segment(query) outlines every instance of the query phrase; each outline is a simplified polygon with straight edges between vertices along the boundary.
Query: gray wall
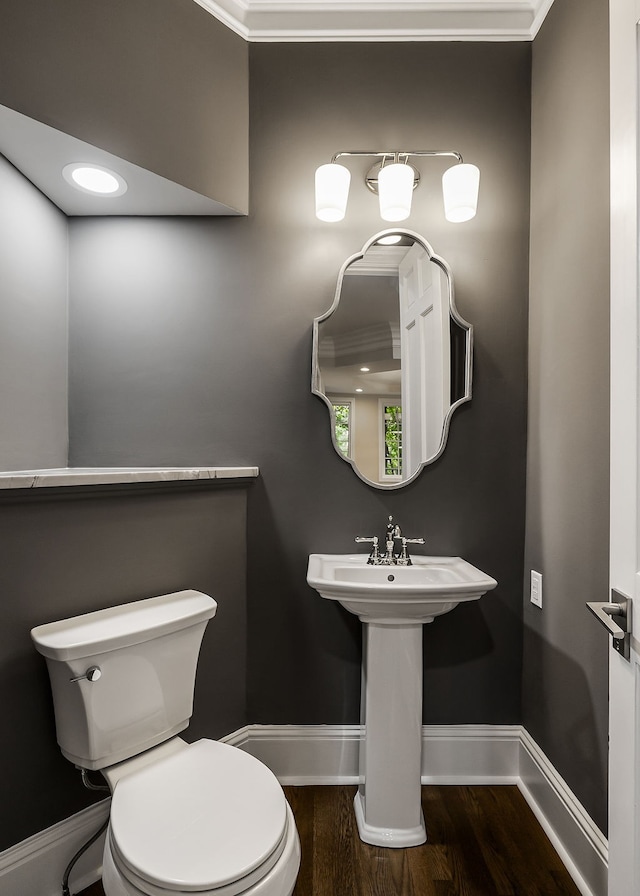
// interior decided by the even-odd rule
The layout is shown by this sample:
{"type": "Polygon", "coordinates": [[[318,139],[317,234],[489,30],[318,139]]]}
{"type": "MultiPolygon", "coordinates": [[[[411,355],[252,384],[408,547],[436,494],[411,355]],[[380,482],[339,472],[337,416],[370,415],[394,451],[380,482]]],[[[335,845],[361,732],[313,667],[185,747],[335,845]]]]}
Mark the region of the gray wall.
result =
{"type": "Polygon", "coordinates": [[[70,435],[73,464],[256,463],[262,476],[249,495],[248,720],[269,723],[356,723],[359,717],[360,623],[336,605],[325,602],[305,584],[307,556],[312,551],[350,551],[356,534],[381,531],[390,512],[409,535],[425,535],[429,553],[460,554],[498,579],[500,587],[480,603],[458,609],[425,630],[425,722],[519,723],[525,466],[526,352],[529,191],[529,101],[530,47],[525,44],[383,44],[258,44],[251,46],[251,142],[252,208],[247,220],[72,220],[71,225],[70,435]],[[309,392],[312,319],[330,306],[340,264],[381,227],[374,198],[355,175],[348,218],[334,227],[314,219],[312,173],[338,149],[398,145],[457,149],[482,169],[482,195],[478,218],[459,227],[445,222],[441,208],[440,163],[427,164],[408,226],[422,233],[453,268],[459,310],[475,327],[475,398],[455,415],[446,454],[409,487],[390,494],[367,487],[332,450],[326,406],[309,392]]]}
{"type": "MultiPolygon", "coordinates": [[[[78,774],[56,745],[53,709],[45,664],[32,645],[29,635],[32,626],[113,605],[186,588],[200,589],[218,600],[218,612],[206,630],[201,653],[194,708],[187,738],[217,737],[246,725],[247,636],[246,557],[246,484],[204,482],[145,486],[15,490],[0,490],[0,694],[4,735],[0,740],[0,763],[7,771],[0,786],[0,804],[11,809],[0,814],[0,851],[78,811],[96,798],[82,787],[78,774]]],[[[0,448],[1,470],[67,466],[67,362],[68,220],[18,172],[0,156],[0,414],[4,423],[0,448]]]]}
{"type": "MultiPolygon", "coordinates": [[[[581,340],[602,349],[607,292],[597,300],[601,260],[590,228],[607,213],[599,175],[607,160],[594,152],[604,136],[601,0],[580,22],[577,3],[558,0],[536,44],[532,265],[531,416],[527,562],[545,573],[545,611],[536,618],[526,605],[526,670],[521,694],[527,375],[531,47],[525,44],[257,44],[250,46],[252,204],[248,219],[71,220],[70,224],[70,457],[72,464],[258,463],[262,475],[248,495],[248,598],[198,688],[235,682],[226,702],[204,701],[189,735],[217,735],[245,722],[352,723],[359,719],[360,629],[358,621],[305,586],[307,553],[351,550],[355,533],[379,532],[391,512],[408,534],[425,535],[429,553],[460,554],[499,580],[492,594],[425,627],[425,723],[519,723],[523,720],[597,821],[604,827],[604,679],[591,671],[595,655],[606,661],[606,645],[581,621],[577,642],[560,639],[597,580],[606,580],[606,522],[592,510],[605,495],[606,371],[589,371],[581,340]],[[312,319],[330,306],[340,264],[381,226],[372,196],[357,181],[368,165],[355,163],[349,216],[339,225],[325,225],[313,217],[313,170],[339,149],[398,146],[458,149],[483,172],[478,217],[461,226],[442,220],[438,163],[427,163],[408,226],[422,233],[453,268],[459,310],[475,327],[474,397],[453,418],[448,448],[415,483],[397,492],[379,492],[361,482],[331,448],[327,409],[309,390],[312,319]],[[572,156],[551,150],[555,138],[590,171],[587,207],[584,183],[570,185],[579,202],[566,220],[556,198],[565,188],[554,167],[572,156]],[[572,41],[566,25],[575,17],[582,44],[572,41]],[[597,122],[590,133],[585,107],[597,122]]],[[[44,669],[28,643],[28,627],[52,617],[175,587],[199,587],[237,595],[218,562],[243,543],[236,510],[221,505],[217,500],[201,509],[143,506],[129,513],[127,495],[96,506],[75,501],[47,504],[37,495],[7,507],[4,569],[7,618],[2,653],[16,730],[26,725],[28,749],[11,745],[4,764],[20,775],[26,762],[43,767],[6,839],[14,841],[71,812],[86,799],[53,743],[52,717],[44,669]],[[35,547],[45,561],[29,567],[35,547]],[[122,574],[113,559],[124,557],[122,574]]],[[[222,616],[210,626],[211,637],[220,637],[222,616]]],[[[106,121],[113,96],[104,97],[106,121]]]]}
{"type": "Polygon", "coordinates": [[[608,3],[604,0],[556,0],[533,46],[532,109],[532,151],[528,457],[524,616],[523,722],[598,824],[606,831],[608,639],[584,606],[585,601],[608,599],[609,400],[608,109],[608,3]],[[543,610],[529,603],[529,569],[543,573],[543,610]]]}
{"type": "Polygon", "coordinates": [[[0,491],[0,670],[0,703],[3,713],[3,736],[0,740],[0,762],[5,770],[0,787],[0,851],[78,811],[97,797],[83,788],[78,771],[62,755],[56,743],[52,703],[45,662],[32,645],[29,633],[33,626],[125,602],[188,588],[201,590],[218,600],[218,612],[206,629],[200,655],[193,718],[185,737],[192,741],[204,736],[217,738],[246,724],[246,486],[220,488],[213,484],[166,484],[159,486],[130,486],[121,489],[97,487],[0,491]]]}
{"type": "Polygon", "coordinates": [[[0,441],[0,470],[67,466],[67,218],[0,155],[0,328],[0,419],[2,423],[2,437],[0,441]]]}
{"type": "Polygon", "coordinates": [[[2,0],[0,15],[0,103],[245,213],[248,205],[248,48],[246,42],[191,0],[32,0],[2,0]]]}

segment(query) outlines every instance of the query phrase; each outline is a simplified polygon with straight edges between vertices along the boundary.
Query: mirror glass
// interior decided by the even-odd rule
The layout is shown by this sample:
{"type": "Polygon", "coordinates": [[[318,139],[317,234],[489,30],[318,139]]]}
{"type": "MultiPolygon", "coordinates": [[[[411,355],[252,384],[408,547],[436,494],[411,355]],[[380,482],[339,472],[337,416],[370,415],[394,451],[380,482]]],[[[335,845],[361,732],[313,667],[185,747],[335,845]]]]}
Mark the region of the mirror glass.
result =
{"type": "Polygon", "coordinates": [[[445,448],[450,419],[455,408],[471,398],[472,328],[456,311],[451,269],[420,235],[404,230],[387,230],[372,237],[360,252],[347,260],[339,273],[335,299],[329,311],[314,320],[312,391],[324,400],[330,411],[332,441],[338,453],[366,483],[381,488],[397,488],[413,480],[424,466],[436,460],[445,448]]]}

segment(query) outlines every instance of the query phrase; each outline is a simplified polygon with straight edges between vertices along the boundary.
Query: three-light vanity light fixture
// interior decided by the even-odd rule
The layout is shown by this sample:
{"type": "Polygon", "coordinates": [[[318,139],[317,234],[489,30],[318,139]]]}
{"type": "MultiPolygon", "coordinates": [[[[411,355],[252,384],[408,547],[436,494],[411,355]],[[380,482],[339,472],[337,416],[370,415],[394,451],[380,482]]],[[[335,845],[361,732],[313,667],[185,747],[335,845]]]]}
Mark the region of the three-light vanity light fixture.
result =
{"type": "Polygon", "coordinates": [[[337,152],[329,163],[322,165],[317,169],[315,177],[316,193],[316,215],[321,221],[334,222],[342,220],[345,215],[351,177],[349,169],[337,161],[343,157],[375,157],[380,160],[373,165],[365,176],[366,186],[379,197],[380,213],[383,220],[391,222],[403,221],[410,216],[413,189],[420,183],[420,172],[408,162],[410,158],[427,157],[454,157],[458,162],[445,171],[442,180],[445,216],[451,222],[461,222],[469,220],[476,215],[480,171],[475,165],[464,163],[460,152],[435,150],[413,151],[383,151],[354,150],[337,152]]]}

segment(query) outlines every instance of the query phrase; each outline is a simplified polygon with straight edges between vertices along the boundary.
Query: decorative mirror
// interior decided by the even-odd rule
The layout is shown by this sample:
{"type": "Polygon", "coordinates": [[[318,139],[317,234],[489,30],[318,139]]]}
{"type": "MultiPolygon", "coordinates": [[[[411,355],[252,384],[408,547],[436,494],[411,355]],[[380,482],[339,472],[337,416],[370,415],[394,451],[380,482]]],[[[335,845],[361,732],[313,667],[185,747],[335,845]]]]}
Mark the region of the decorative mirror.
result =
{"type": "Polygon", "coordinates": [[[365,482],[377,488],[396,489],[413,480],[425,465],[434,462],[445,448],[452,411],[471,398],[472,360],[472,326],[461,318],[455,306],[452,272],[445,260],[435,254],[427,241],[409,230],[386,230],[373,236],[359,253],[347,259],[340,272],[332,308],[314,321],[312,391],[329,406],[332,441],[337,452],[365,482]]]}

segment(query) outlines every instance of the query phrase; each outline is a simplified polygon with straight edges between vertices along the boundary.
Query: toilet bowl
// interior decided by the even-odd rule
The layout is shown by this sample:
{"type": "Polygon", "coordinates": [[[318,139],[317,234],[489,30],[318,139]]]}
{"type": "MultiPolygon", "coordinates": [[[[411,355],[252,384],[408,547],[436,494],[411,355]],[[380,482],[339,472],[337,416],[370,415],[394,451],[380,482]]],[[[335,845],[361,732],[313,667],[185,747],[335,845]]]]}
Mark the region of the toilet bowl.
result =
{"type": "Polygon", "coordinates": [[[293,816],[276,777],[260,761],[236,748],[206,739],[190,745],[175,737],[172,756],[161,750],[162,757],[149,756],[140,770],[140,757],[131,763],[138,770],[128,771],[126,762],[119,765],[115,775],[104,769],[105,778],[117,778],[113,793],[103,864],[103,886],[107,896],[174,896],[190,893],[206,896],[289,896],[293,889],[300,861],[300,845],[293,816]]]}
{"type": "Polygon", "coordinates": [[[204,631],[217,606],[212,598],[197,591],[182,591],[102,610],[40,626],[30,632],[37,649],[46,659],[52,688],[58,742],[64,755],[82,769],[100,770],[110,786],[112,797],[103,861],[103,890],[109,896],[292,896],[300,863],[300,846],[294,818],[278,780],[264,764],[236,747],[206,739],[189,744],[176,735],[188,726],[192,710],[197,660],[204,631]]]}
{"type": "MultiPolygon", "coordinates": [[[[128,772],[124,762],[117,770],[118,779],[114,789],[103,863],[103,887],[107,896],[182,896],[187,893],[207,896],[289,896],[294,887],[300,859],[299,840],[291,811],[276,777],[258,760],[234,747],[205,739],[189,745],[177,739],[182,747],[172,755],[157,759],[152,756],[142,769],[128,772]]],[[[109,780],[109,768],[103,772],[109,780]]]]}

